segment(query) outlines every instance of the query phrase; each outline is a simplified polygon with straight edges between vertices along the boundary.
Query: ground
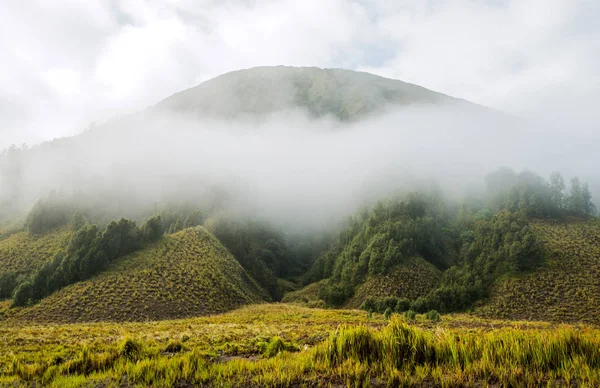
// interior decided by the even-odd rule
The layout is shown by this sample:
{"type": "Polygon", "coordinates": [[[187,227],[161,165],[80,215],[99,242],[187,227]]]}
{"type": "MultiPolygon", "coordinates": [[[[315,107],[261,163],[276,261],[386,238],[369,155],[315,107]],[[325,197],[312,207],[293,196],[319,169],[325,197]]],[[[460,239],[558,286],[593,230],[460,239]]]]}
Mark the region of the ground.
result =
{"type": "MultiPolygon", "coordinates": [[[[243,386],[313,386],[322,384],[385,385],[393,381],[410,381],[419,386],[443,386],[442,381],[464,382],[473,377],[479,384],[487,379],[475,361],[470,368],[455,365],[444,370],[445,378],[439,376],[442,366],[427,364],[425,360],[410,368],[421,376],[417,382],[400,367],[388,368],[386,360],[367,360],[351,349],[367,349],[366,354],[377,354],[375,345],[397,331],[419,339],[413,347],[430,340],[432,346],[439,346],[437,358],[441,358],[444,341],[463,341],[470,351],[488,352],[486,346],[498,346],[498,341],[505,340],[508,347],[488,357],[516,357],[514,344],[530,341],[530,347],[560,343],[574,335],[581,336],[579,342],[598,341],[600,331],[590,326],[567,326],[548,323],[489,320],[462,314],[443,316],[440,322],[429,321],[421,314],[413,321],[398,316],[387,320],[380,314],[368,315],[365,311],[315,309],[289,304],[261,304],[244,307],[228,313],[206,317],[152,322],[21,325],[4,321],[0,326],[0,385],[29,386],[33,381],[50,386],[170,386],[174,385],[243,386]],[[332,352],[343,355],[343,362],[331,356],[332,352]]],[[[543,368],[522,375],[527,381],[550,380],[563,381],[562,369],[547,371],[543,368]]],[[[589,382],[600,375],[596,363],[588,366],[589,382]]],[[[491,369],[489,382],[500,379],[506,371],[491,369]]],[[[468,350],[456,346],[457,357],[468,350]]],[[[572,345],[575,353],[579,343],[572,345]]]]}

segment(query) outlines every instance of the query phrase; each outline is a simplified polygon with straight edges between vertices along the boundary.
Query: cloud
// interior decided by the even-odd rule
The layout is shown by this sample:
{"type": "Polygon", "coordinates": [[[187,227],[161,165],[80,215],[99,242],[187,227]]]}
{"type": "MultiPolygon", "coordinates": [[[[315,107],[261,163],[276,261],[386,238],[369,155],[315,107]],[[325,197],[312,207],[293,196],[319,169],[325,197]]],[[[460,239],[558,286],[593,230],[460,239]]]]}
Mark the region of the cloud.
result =
{"type": "Polygon", "coordinates": [[[0,147],[24,141],[32,142],[77,132],[93,121],[142,108],[176,92],[228,71],[259,65],[286,65],[353,68],[395,78],[518,114],[555,123],[574,123],[589,135],[599,117],[593,104],[600,96],[600,29],[596,22],[600,14],[600,5],[596,1],[549,0],[441,0],[425,2],[336,0],[275,1],[266,0],[193,1],[189,0],[67,1],[53,4],[34,0],[27,2],[3,2],[0,6],[0,49],[3,53],[0,69],[0,127],[2,131],[0,147]]]}

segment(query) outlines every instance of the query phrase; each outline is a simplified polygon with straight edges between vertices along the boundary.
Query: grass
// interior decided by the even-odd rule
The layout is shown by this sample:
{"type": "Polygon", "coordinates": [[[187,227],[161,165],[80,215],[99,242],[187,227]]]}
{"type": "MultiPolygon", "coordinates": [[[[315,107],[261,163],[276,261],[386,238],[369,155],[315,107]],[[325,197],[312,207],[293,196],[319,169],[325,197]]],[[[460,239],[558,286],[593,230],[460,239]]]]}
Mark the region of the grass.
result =
{"type": "Polygon", "coordinates": [[[369,298],[376,300],[383,299],[389,297],[405,298],[410,300],[414,300],[421,296],[425,296],[439,285],[441,272],[431,264],[421,258],[416,257],[411,259],[406,263],[396,266],[387,273],[383,275],[372,275],[367,278],[365,282],[358,287],[354,295],[346,304],[346,308],[359,308],[364,301],[369,298]]]}
{"type": "MultiPolygon", "coordinates": [[[[352,309],[359,308],[364,301],[369,298],[376,300],[392,297],[414,300],[421,296],[425,296],[439,285],[441,272],[422,258],[414,257],[406,263],[395,266],[385,275],[371,275],[357,288],[353,297],[348,300],[344,307],[352,309]]],[[[284,295],[282,301],[286,303],[294,303],[312,307],[322,307],[326,304],[319,300],[319,290],[326,282],[320,281],[308,285],[299,290],[290,292],[284,295]]]]}
{"type": "Polygon", "coordinates": [[[8,320],[16,321],[54,322],[127,321],[141,321],[178,318],[220,313],[251,303],[261,303],[268,299],[266,292],[255,283],[222,245],[209,233],[200,227],[185,230],[163,238],[160,242],[119,260],[106,271],[91,279],[71,285],[45,298],[38,304],[27,308],[5,311],[8,320]]]}
{"type": "Polygon", "coordinates": [[[600,382],[600,330],[586,326],[555,325],[550,323],[498,321],[460,315],[443,316],[440,322],[432,322],[422,315],[409,322],[395,314],[386,322],[379,313],[369,319],[364,312],[355,310],[324,310],[284,304],[252,305],[223,315],[160,322],[20,326],[5,321],[0,327],[0,385],[29,386],[35,383],[50,386],[116,386],[129,385],[163,387],[172,386],[340,386],[535,386],[560,384],[597,387],[600,382]]]}
{"type": "Polygon", "coordinates": [[[69,227],[64,227],[43,235],[31,235],[28,231],[23,231],[11,234],[4,239],[0,239],[0,276],[7,274],[20,274],[29,273],[45,262],[53,258],[59,251],[67,246],[71,237],[71,232],[69,227]]]}
{"type": "Polygon", "coordinates": [[[546,265],[533,273],[500,281],[492,288],[490,299],[480,306],[475,312],[486,317],[513,319],[543,320],[558,322],[584,322],[596,324],[600,321],[600,251],[600,224],[596,219],[584,220],[575,219],[567,222],[544,221],[540,220],[532,223],[532,229],[538,238],[543,241],[548,259],[546,265]]]}

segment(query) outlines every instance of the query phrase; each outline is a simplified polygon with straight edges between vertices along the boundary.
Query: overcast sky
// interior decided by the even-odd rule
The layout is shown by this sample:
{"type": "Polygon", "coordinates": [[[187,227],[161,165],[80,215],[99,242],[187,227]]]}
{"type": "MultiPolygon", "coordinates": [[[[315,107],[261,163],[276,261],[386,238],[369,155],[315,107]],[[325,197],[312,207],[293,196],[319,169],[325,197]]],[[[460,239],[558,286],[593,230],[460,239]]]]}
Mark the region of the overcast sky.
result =
{"type": "Polygon", "coordinates": [[[596,130],[600,117],[597,106],[600,99],[600,5],[599,0],[475,0],[384,1],[350,0],[162,0],[46,0],[0,1],[0,148],[12,143],[34,142],[81,131],[91,122],[138,109],[227,71],[261,65],[286,65],[348,68],[365,71],[418,84],[431,89],[527,117],[546,120],[586,131],[596,130]]]}

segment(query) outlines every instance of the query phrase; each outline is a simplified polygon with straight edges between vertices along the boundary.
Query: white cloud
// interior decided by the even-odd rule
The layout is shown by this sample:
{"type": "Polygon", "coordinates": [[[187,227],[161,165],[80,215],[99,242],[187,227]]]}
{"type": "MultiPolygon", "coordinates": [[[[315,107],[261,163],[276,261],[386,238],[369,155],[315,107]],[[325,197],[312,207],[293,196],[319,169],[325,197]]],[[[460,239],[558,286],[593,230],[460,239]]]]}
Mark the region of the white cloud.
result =
{"type": "Polygon", "coordinates": [[[0,100],[3,104],[0,114],[0,148],[12,142],[31,141],[72,133],[85,127],[88,123],[115,113],[140,109],[173,93],[230,70],[254,66],[283,64],[354,68],[408,81],[446,93],[530,117],[572,122],[574,116],[583,126],[599,118],[592,103],[600,98],[600,31],[596,21],[600,15],[600,5],[594,0],[442,0],[425,2],[403,1],[316,0],[292,1],[255,0],[205,1],[180,0],[74,1],[48,2],[32,1],[4,2],[0,5],[0,100]]]}

